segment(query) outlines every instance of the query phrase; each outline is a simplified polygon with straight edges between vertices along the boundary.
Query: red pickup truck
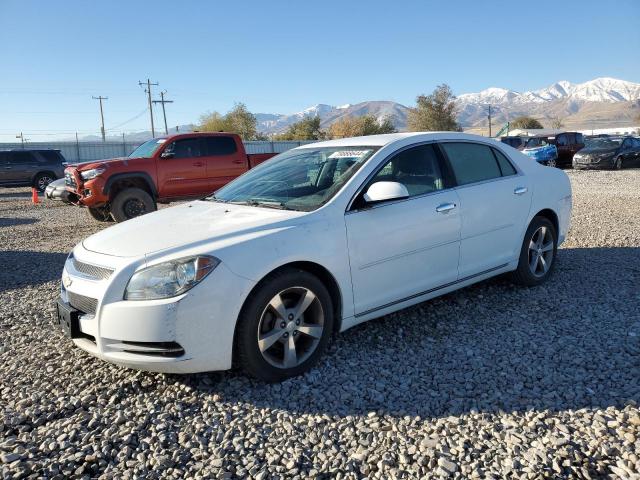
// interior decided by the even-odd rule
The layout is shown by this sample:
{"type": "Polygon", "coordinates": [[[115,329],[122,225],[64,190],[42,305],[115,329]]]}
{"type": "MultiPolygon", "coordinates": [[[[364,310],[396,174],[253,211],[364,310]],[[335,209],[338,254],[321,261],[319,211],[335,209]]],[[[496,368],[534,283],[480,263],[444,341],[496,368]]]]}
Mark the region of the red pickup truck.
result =
{"type": "Polygon", "coordinates": [[[95,220],[120,222],[156,210],[156,203],[166,203],[177,200],[202,197],[215,191],[251,168],[275,155],[275,153],[259,154],[247,154],[239,136],[231,133],[192,133],[175,135],[149,140],[138,147],[127,157],[104,160],[68,166],[65,170],[65,183],[69,202],[87,208],[90,214],[95,220]]]}

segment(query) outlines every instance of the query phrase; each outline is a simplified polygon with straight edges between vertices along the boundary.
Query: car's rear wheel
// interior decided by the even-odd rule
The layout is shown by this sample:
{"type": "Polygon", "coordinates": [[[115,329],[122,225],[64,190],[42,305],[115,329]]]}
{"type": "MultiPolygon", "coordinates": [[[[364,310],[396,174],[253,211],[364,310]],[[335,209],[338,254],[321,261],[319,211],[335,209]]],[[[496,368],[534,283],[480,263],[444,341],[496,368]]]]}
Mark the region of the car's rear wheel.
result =
{"type": "Polygon", "coordinates": [[[48,185],[56,179],[54,175],[48,172],[42,172],[37,175],[34,179],[33,186],[41,193],[43,193],[48,185]]]}
{"type": "Polygon", "coordinates": [[[94,219],[100,222],[113,222],[110,211],[108,207],[101,207],[97,208],[88,208],[89,215],[94,219]]]}
{"type": "Polygon", "coordinates": [[[557,252],[557,233],[553,224],[546,217],[536,216],[532,221],[527,229],[521,249],[518,266],[512,275],[513,280],[517,283],[528,286],[534,286],[543,283],[551,274],[555,264],[555,260],[557,252]]]}
{"type": "Polygon", "coordinates": [[[556,167],[557,165],[556,159],[551,159],[547,162],[547,166],[552,167],[556,167]]]}
{"type": "Polygon", "coordinates": [[[294,269],[286,269],[266,278],[250,296],[243,308],[238,321],[236,336],[236,350],[240,366],[253,377],[269,382],[280,381],[292,376],[299,375],[312,367],[318,360],[327,346],[333,331],[333,306],[330,294],[322,282],[315,276],[305,271],[294,269]]]}
{"type": "Polygon", "coordinates": [[[111,203],[111,214],[116,222],[122,222],[132,218],[146,214],[156,210],[156,205],[152,197],[145,191],[139,188],[126,188],[117,194],[111,203]]]}

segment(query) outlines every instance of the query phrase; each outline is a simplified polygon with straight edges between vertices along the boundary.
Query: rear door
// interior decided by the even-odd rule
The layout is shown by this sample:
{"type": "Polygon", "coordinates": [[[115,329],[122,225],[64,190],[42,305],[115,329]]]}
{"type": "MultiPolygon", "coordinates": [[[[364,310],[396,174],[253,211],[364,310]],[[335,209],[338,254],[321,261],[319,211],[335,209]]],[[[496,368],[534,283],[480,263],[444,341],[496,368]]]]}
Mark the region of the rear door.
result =
{"type": "Polygon", "coordinates": [[[457,185],[455,189],[460,199],[460,214],[462,219],[460,249],[459,278],[467,278],[501,268],[518,257],[530,208],[532,195],[529,179],[518,172],[511,162],[499,150],[484,144],[469,142],[441,142],[441,147],[453,171],[457,185]]]}
{"type": "Polygon", "coordinates": [[[566,133],[561,133],[556,136],[555,144],[557,148],[558,152],[558,163],[563,164],[570,163],[573,157],[572,146],[573,143],[571,138],[572,134],[566,133]]]}
{"type": "Polygon", "coordinates": [[[163,155],[171,154],[171,157],[158,157],[158,184],[160,196],[170,198],[183,198],[203,195],[210,193],[207,177],[206,166],[205,146],[202,138],[196,137],[178,139],[167,145],[163,151],[163,155]]]}
{"type": "Polygon", "coordinates": [[[248,170],[248,158],[238,147],[234,138],[229,136],[212,136],[203,138],[205,149],[206,157],[205,157],[207,181],[209,192],[213,192],[248,170]]]}

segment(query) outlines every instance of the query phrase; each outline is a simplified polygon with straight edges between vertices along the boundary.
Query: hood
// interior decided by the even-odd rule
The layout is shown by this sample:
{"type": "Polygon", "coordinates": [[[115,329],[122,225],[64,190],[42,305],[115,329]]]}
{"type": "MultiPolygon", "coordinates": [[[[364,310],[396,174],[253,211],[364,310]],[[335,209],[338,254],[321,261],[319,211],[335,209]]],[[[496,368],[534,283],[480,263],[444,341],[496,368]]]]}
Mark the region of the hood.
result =
{"type": "Polygon", "coordinates": [[[236,205],[205,201],[195,201],[160,210],[110,227],[89,237],[82,242],[85,249],[98,253],[121,257],[137,257],[179,246],[188,246],[204,241],[208,242],[233,238],[266,230],[291,226],[282,222],[307,214],[303,212],[271,209],[240,205],[236,205]]]}
{"type": "Polygon", "coordinates": [[[618,147],[601,148],[593,147],[586,147],[579,150],[578,154],[582,156],[583,155],[597,155],[611,153],[615,153],[618,149],[618,147]]]}
{"type": "Polygon", "coordinates": [[[92,169],[101,166],[107,166],[111,164],[123,163],[126,165],[128,162],[136,160],[141,160],[140,158],[120,157],[116,157],[116,158],[97,160],[88,161],[71,164],[68,166],[75,168],[79,171],[84,171],[92,169]]]}

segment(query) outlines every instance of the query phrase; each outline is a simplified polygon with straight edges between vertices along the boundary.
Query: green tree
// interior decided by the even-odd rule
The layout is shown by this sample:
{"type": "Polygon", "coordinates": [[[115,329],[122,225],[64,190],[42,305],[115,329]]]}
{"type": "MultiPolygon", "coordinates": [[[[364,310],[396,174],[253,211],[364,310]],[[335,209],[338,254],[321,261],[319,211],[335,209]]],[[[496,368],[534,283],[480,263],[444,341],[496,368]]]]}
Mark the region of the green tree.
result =
{"type": "Polygon", "coordinates": [[[301,120],[290,125],[284,133],[280,134],[275,137],[278,140],[320,140],[326,137],[326,133],[320,128],[320,123],[321,121],[319,116],[311,117],[313,116],[307,116],[301,120]]]}
{"type": "Polygon", "coordinates": [[[457,109],[456,98],[447,84],[443,84],[436,87],[429,96],[419,95],[416,100],[416,107],[409,110],[407,120],[407,126],[409,131],[461,131],[461,126],[456,122],[457,109]]]}
{"type": "Polygon", "coordinates": [[[527,116],[521,116],[516,118],[510,122],[510,130],[519,129],[542,129],[543,125],[539,121],[534,118],[527,116]]]}
{"type": "Polygon", "coordinates": [[[233,109],[225,115],[215,112],[203,115],[200,119],[199,131],[212,132],[222,131],[236,133],[245,140],[253,140],[258,137],[256,116],[247,110],[247,106],[242,103],[236,103],[233,109]]]}
{"type": "Polygon", "coordinates": [[[342,138],[380,134],[393,133],[397,131],[389,117],[384,117],[381,122],[374,116],[369,114],[358,117],[345,117],[333,123],[330,127],[328,133],[331,138],[342,138]]]}

